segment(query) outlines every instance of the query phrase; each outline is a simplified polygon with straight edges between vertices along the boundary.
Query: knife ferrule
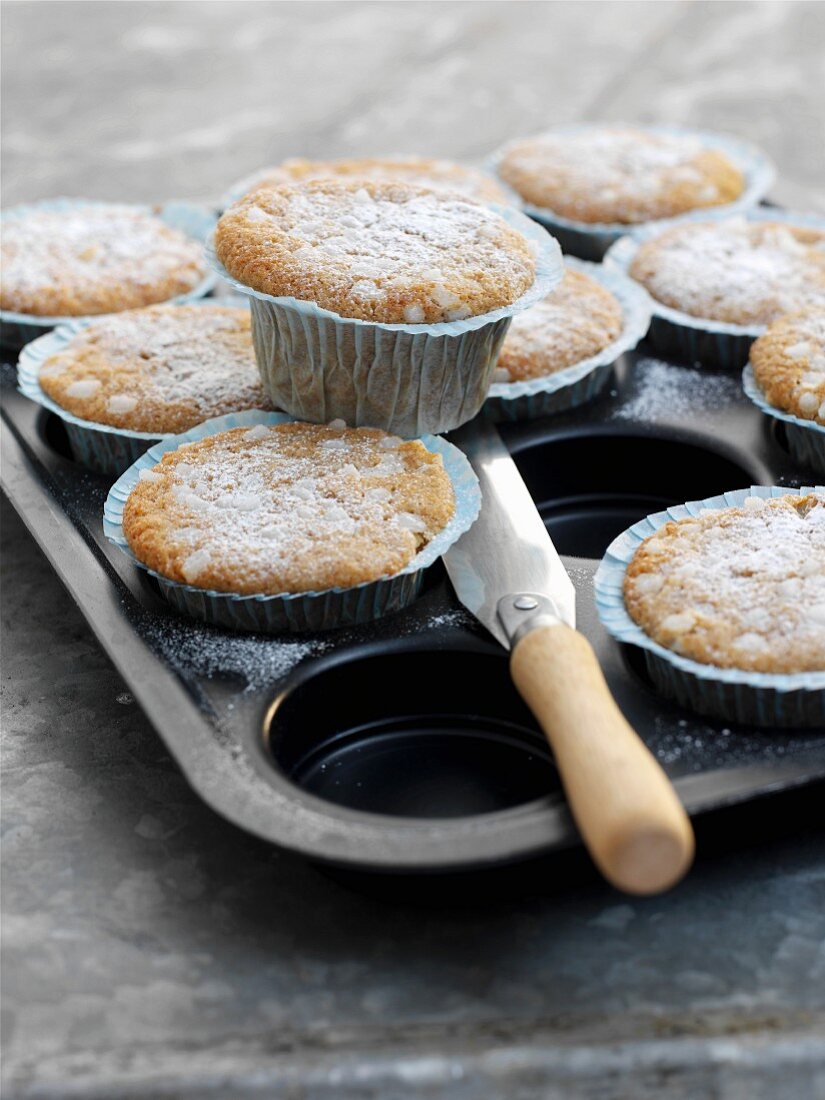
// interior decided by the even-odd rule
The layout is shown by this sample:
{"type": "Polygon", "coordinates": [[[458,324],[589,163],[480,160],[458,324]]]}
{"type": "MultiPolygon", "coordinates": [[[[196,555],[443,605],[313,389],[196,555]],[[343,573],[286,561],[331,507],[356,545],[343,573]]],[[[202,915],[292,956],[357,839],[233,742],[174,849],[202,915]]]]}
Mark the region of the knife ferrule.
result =
{"type": "Polygon", "coordinates": [[[508,594],[499,600],[497,606],[497,616],[507,636],[512,649],[527,634],[538,628],[562,624],[564,620],[554,602],[545,594],[524,592],[508,594]]]}

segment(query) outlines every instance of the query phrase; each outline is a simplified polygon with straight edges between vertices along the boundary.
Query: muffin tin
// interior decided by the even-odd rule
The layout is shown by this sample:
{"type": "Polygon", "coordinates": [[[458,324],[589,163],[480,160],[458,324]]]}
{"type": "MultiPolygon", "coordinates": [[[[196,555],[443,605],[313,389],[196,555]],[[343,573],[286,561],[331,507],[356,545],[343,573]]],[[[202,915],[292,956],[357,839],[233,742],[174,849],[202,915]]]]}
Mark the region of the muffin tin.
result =
{"type": "MultiPolygon", "coordinates": [[[[104,539],[100,517],[109,482],[73,463],[61,420],[17,394],[13,367],[3,366],[3,486],[193,787],[215,811],[260,837],[328,863],[392,872],[465,869],[511,862],[578,842],[545,741],[509,681],[507,655],[458,604],[440,563],[430,570],[412,607],[368,626],[291,638],[231,633],[181,617],[164,602],[153,580],[104,539]]],[[[579,626],[592,642],[618,703],[672,778],[689,812],[696,814],[825,776],[825,730],[768,732],[703,719],[659,697],[647,677],[642,653],[614,645],[597,620],[591,587],[595,568],[607,544],[628,525],[659,508],[755,483],[798,485],[811,481],[810,473],[792,463],[778,434],[742,393],[739,378],[646,358],[644,350],[621,359],[612,382],[593,403],[559,416],[503,427],[504,436],[578,590],[579,626]]]]}

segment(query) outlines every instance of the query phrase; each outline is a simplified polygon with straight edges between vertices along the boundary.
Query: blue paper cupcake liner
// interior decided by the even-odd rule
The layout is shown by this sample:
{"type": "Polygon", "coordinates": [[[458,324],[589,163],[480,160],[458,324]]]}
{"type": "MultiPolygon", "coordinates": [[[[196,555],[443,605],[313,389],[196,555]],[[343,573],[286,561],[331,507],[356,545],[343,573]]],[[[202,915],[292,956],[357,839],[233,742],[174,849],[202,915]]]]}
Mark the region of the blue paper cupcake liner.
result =
{"type": "MultiPolygon", "coordinates": [[[[65,323],[25,345],[20,354],[17,367],[19,391],[28,398],[58,416],[64,425],[72,455],[77,462],[91,470],[112,477],[117,477],[132,465],[152,444],[167,438],[172,438],[171,434],[152,433],[118,428],[85,420],[72,414],[50,398],[40,386],[39,373],[44,361],[65,348],[75,334],[98,321],[101,317],[90,317],[65,323]]],[[[216,305],[247,306],[246,298],[234,297],[229,298],[192,300],[185,304],[201,306],[216,305]]]]}
{"type": "Polygon", "coordinates": [[[627,568],[640,544],[670,520],[680,520],[711,510],[741,506],[746,498],[753,496],[769,499],[786,495],[825,494],[824,486],[793,488],[756,486],[677,506],[649,516],[624,532],[611,543],[595,575],[595,595],[597,610],[602,624],[617,641],[639,647],[644,651],[648,672],[662,694],[699,713],[739,723],[772,727],[825,728],[825,671],[788,674],[766,673],[724,668],[698,662],[681,656],[654,641],[630,616],[625,605],[623,587],[627,568]]]}
{"type": "Polygon", "coordinates": [[[819,474],[825,475],[825,427],[812,420],[808,420],[779,409],[769,403],[754,376],[752,368],[749,364],[744,370],[742,378],[744,391],[747,396],[765,415],[783,423],[789,452],[796,462],[813,470],[819,474]]]}
{"type": "Polygon", "coordinates": [[[596,397],[608,382],[617,360],[625,353],[633,349],[646,334],[650,322],[651,308],[650,298],[643,288],[621,272],[606,269],[600,265],[567,257],[564,266],[591,276],[613,294],[621,305],[624,320],[622,332],[610,345],[597,354],[553,374],[520,382],[492,384],[484,408],[485,414],[498,422],[524,420],[560,412],[579,406],[596,397]]]}
{"type": "MultiPolygon", "coordinates": [[[[9,348],[17,349],[61,324],[92,320],[107,315],[101,314],[84,317],[55,316],[45,317],[0,310],[0,344],[9,348]]],[[[215,224],[215,215],[201,206],[182,202],[168,202],[158,209],[145,206],[134,206],[135,210],[145,213],[156,213],[167,225],[180,230],[201,243],[215,224]]],[[[3,211],[2,220],[21,218],[34,211],[51,211],[58,212],[85,207],[103,205],[98,201],[60,198],[38,203],[16,206],[3,211]]],[[[218,282],[211,270],[191,291],[156,304],[172,304],[194,301],[210,293],[218,282]]]]}
{"type": "Polygon", "coordinates": [[[233,630],[269,633],[317,631],[369,622],[407,606],[417,597],[425,572],[477,519],[481,504],[480,487],[468,461],[460,450],[439,437],[425,436],[421,441],[429,451],[440,454],[455,493],[455,512],[449,523],[397,574],[349,588],[338,588],[295,594],[271,595],[242,595],[199,588],[171,580],[144,565],[133,553],[122,529],[123,511],[127,498],[139,480],[141,471],[153,468],[168,451],[233,428],[294,422],[294,418],[285,414],[251,411],[214,418],[183,434],[162,440],[136,461],[111,488],[104,507],[103,527],[106,537],[117,546],[139,567],[155,578],[164,597],[180,611],[195,618],[233,630]]]}
{"type": "Polygon", "coordinates": [[[435,324],[385,324],[343,317],[308,301],[265,295],[232,278],[216,256],[212,237],[207,244],[207,256],[215,272],[251,300],[253,337],[261,375],[275,405],[304,421],[323,423],[342,418],[348,425],[378,427],[406,438],[448,431],[474,418],[484,403],[495,362],[512,316],[545,297],[564,275],[558,243],[514,208],[494,207],[503,218],[537,246],[537,272],[532,286],[512,304],[465,320],[435,324]]]}
{"type": "MultiPolygon", "coordinates": [[[[726,217],[749,211],[762,200],[775,181],[776,171],[774,164],[759,148],[743,140],[723,134],[662,125],[643,127],[648,133],[696,137],[707,146],[727,154],[745,176],[745,189],[738,199],[722,206],[704,208],[667,220],[655,220],[644,223],[645,227],[656,228],[700,216],[710,218],[726,217]]],[[[523,210],[556,237],[564,253],[587,260],[599,261],[616,241],[632,230],[633,226],[623,223],[589,223],[563,217],[546,208],[523,203],[523,210]]],[[[585,123],[554,127],[550,132],[567,134],[585,132],[593,126],[585,123]]],[[[498,180],[498,164],[515,142],[510,142],[495,153],[488,166],[498,180]]]]}
{"type": "MultiPolygon", "coordinates": [[[[702,318],[668,307],[651,296],[652,317],[646,343],[663,357],[683,362],[733,371],[741,370],[747,362],[752,344],[767,328],[763,325],[739,325],[702,318]]],[[[707,221],[712,219],[697,216],[677,219],[636,230],[616,242],[609,250],[604,259],[605,266],[627,273],[641,244],[684,220],[707,221]]],[[[746,220],[782,222],[795,226],[825,229],[825,216],[762,208],[744,213],[746,220]]]]}

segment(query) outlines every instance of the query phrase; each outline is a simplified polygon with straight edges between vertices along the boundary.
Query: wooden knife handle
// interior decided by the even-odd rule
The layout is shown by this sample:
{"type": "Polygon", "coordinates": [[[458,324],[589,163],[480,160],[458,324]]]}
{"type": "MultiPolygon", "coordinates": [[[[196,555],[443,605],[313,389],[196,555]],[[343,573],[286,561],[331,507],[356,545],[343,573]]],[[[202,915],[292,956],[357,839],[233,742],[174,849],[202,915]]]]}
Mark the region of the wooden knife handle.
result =
{"type": "Polygon", "coordinates": [[[564,624],[539,627],[523,636],[513,649],[510,668],[514,683],[547,736],[574,817],[591,856],[603,875],[616,887],[631,894],[652,894],[664,891],[678,882],[690,867],[695,849],[691,823],[663,770],[623,716],[612,697],[591,646],[583,636],[564,624]]]}

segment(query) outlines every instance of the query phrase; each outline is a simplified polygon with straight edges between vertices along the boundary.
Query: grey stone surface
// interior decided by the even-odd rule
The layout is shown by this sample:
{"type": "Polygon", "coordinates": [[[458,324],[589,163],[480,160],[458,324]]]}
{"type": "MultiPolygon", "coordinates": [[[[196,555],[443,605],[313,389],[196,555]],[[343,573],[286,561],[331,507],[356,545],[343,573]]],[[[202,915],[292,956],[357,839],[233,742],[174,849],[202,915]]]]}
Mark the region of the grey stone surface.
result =
{"type": "MultiPolygon", "coordinates": [[[[508,878],[474,890],[364,891],[255,841],[215,817],[192,794],[12,510],[3,502],[3,1025],[6,1096],[442,1097],[471,1098],[668,1097],[766,1100],[825,1096],[825,876],[821,808],[814,794],[767,805],[766,819],[739,828],[725,846],[707,834],[694,875],[667,898],[628,902],[600,883],[579,856],[540,868],[532,893],[513,896],[508,878]]],[[[4,203],[64,194],[150,200],[172,195],[210,198],[260,163],[286,155],[419,150],[478,159],[501,140],[552,120],[591,117],[661,119],[730,128],[762,142],[781,163],[780,199],[825,209],[822,50],[825,4],[160,3],[7,3],[4,7],[4,203]]]]}

